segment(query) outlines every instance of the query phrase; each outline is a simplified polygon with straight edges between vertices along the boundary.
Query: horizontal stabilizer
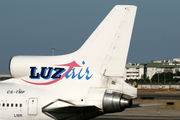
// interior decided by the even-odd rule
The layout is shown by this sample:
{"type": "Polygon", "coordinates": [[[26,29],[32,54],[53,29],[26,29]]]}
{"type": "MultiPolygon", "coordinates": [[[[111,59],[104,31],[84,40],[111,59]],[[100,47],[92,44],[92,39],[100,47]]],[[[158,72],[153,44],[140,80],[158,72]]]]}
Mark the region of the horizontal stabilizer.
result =
{"type": "Polygon", "coordinates": [[[100,111],[100,109],[95,106],[68,106],[66,107],[62,107],[51,109],[43,109],[43,113],[44,113],[49,116],[58,120],[85,120],[93,118],[103,114],[104,113],[100,111]]]}
{"type": "Polygon", "coordinates": [[[75,105],[72,103],[65,100],[59,99],[56,100],[50,103],[42,108],[42,112],[46,115],[54,119],[61,120],[85,120],[93,118],[103,114],[103,113],[99,108],[95,106],[81,105],[75,105]],[[63,104],[64,106],[61,105],[63,104]]]}

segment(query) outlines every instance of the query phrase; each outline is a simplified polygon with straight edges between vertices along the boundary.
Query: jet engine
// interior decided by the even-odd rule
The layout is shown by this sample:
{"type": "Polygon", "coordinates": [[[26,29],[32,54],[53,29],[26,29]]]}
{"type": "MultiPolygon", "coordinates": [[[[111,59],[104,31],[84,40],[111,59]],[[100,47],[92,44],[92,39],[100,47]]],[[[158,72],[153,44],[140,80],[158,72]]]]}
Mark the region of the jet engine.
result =
{"type": "Polygon", "coordinates": [[[103,102],[103,109],[104,113],[120,112],[124,110],[126,109],[124,108],[128,108],[132,106],[132,99],[128,99],[124,98],[122,93],[116,92],[109,92],[111,93],[106,92],[104,95],[103,102]]]}

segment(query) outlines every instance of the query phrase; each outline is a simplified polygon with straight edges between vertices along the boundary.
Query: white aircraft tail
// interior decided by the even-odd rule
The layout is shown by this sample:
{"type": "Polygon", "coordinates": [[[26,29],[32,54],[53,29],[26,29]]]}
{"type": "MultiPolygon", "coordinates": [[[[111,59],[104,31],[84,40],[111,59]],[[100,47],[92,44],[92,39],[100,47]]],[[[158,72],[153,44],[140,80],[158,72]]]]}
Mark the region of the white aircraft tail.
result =
{"type": "MultiPolygon", "coordinates": [[[[10,72],[12,76],[17,78],[27,76],[31,79],[37,79],[41,77],[45,79],[54,78],[52,71],[55,72],[56,70],[55,66],[63,65],[75,65],[76,68],[75,62],[79,66],[86,64],[85,67],[89,67],[90,71],[94,73],[99,73],[105,75],[105,76],[122,77],[124,76],[124,72],[127,55],[133,27],[135,16],[136,11],[137,7],[130,5],[116,5],[110,12],[100,24],[79,50],[71,54],[56,56],[17,56],[12,58],[10,64],[10,72]]],[[[63,69],[67,71],[64,74],[64,78],[66,73],[68,73],[68,69],[65,68],[63,69]]],[[[87,69],[86,71],[87,75],[89,72],[87,69]]],[[[69,69],[73,69],[70,66],[69,69]]]]}
{"type": "Polygon", "coordinates": [[[111,11],[91,35],[88,39],[79,50],[78,52],[81,52],[81,55],[85,62],[89,64],[89,66],[93,67],[96,72],[99,72],[107,76],[124,76],[124,71],[130,42],[133,26],[137,7],[136,6],[124,5],[116,5],[111,11]]]}

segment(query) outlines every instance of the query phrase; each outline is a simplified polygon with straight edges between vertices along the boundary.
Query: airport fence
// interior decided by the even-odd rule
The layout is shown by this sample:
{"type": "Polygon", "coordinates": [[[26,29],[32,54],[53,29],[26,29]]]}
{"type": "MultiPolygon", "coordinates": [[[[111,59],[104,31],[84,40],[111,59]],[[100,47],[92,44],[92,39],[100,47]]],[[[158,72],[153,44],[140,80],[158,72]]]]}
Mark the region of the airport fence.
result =
{"type": "Polygon", "coordinates": [[[139,89],[180,89],[180,84],[138,84],[137,87],[139,89]]]}

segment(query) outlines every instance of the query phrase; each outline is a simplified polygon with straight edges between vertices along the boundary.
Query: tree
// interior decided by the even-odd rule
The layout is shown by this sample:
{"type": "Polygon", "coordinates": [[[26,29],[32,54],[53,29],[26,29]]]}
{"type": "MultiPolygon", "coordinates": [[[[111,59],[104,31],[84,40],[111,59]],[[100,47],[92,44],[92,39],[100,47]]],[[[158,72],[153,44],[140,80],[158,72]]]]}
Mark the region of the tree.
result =
{"type": "Polygon", "coordinates": [[[174,74],[171,72],[165,72],[161,73],[157,73],[153,75],[152,79],[151,79],[153,83],[158,83],[158,79],[159,79],[159,83],[165,83],[163,82],[169,83],[170,82],[174,82],[173,78],[174,74]]]}

